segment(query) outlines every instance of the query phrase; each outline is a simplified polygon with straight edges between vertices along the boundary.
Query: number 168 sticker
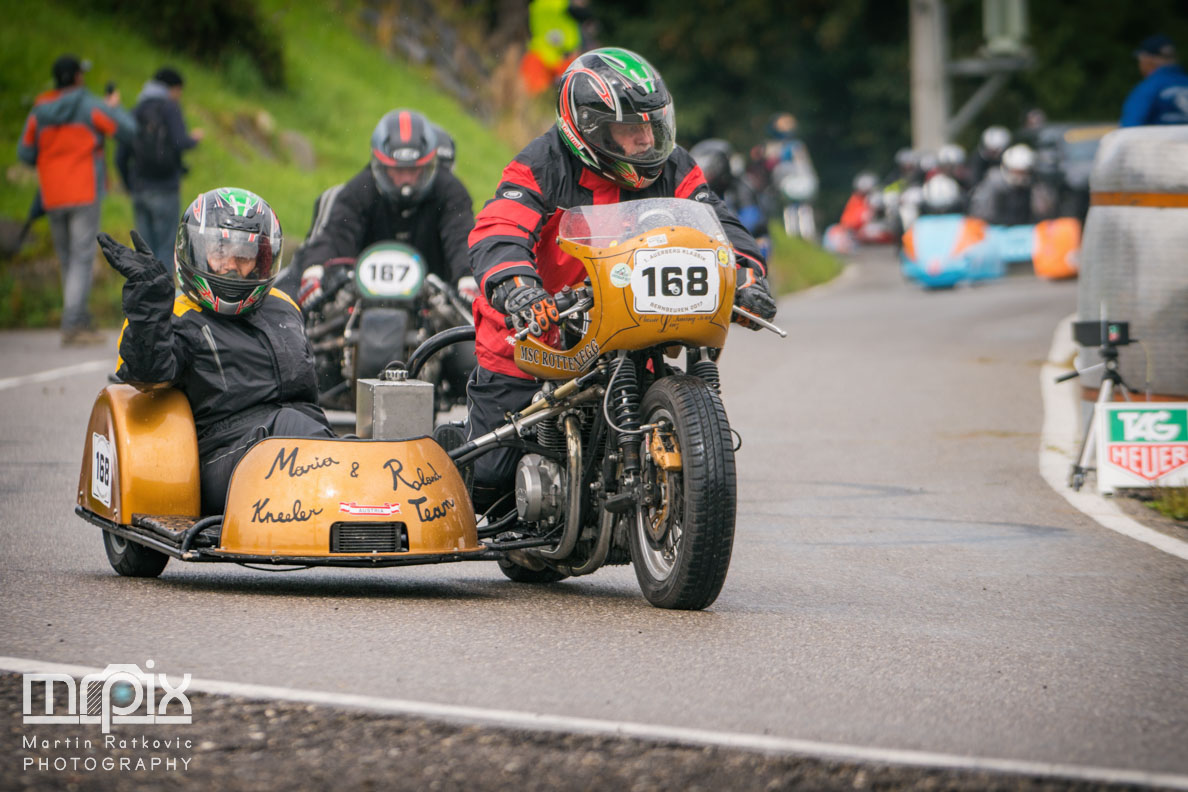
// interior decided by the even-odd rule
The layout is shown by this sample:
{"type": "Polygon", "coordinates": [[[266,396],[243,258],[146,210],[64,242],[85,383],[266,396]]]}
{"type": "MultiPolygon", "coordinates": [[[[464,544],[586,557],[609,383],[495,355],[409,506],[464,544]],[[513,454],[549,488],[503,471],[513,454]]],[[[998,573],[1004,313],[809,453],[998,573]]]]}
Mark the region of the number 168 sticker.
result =
{"type": "Polygon", "coordinates": [[[718,309],[720,284],[719,266],[713,251],[683,248],[665,248],[637,251],[631,278],[631,286],[634,296],[634,309],[640,313],[684,314],[713,313],[718,309]]]}
{"type": "Polygon", "coordinates": [[[91,495],[106,506],[111,507],[112,477],[112,455],[111,444],[106,436],[96,433],[92,433],[91,488],[91,495]]]}

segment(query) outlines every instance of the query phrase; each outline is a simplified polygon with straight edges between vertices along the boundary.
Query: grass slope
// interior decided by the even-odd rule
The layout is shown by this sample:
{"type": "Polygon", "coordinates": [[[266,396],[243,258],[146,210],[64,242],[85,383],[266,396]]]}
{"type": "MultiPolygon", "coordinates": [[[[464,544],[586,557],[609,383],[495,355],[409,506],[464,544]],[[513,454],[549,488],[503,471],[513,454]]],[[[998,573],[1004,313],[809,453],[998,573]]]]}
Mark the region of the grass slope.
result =
{"type": "MultiPolygon", "coordinates": [[[[455,171],[480,207],[491,194],[514,151],[456,101],[436,88],[431,74],[387,55],[364,39],[357,2],[346,0],[319,4],[284,0],[262,0],[261,9],[283,33],[289,88],[282,93],[265,89],[248,64],[235,61],[219,71],[158,49],[125,21],[54,0],[36,2],[0,0],[11,22],[0,26],[0,169],[5,183],[0,193],[0,217],[22,220],[37,188],[36,173],[16,160],[16,143],[35,95],[52,87],[49,68],[58,53],[73,52],[94,62],[86,83],[97,94],[109,80],[118,84],[125,108],[133,107],[144,81],[164,63],[175,65],[187,79],[182,104],[189,126],[204,128],[208,137],[185,157],[190,171],[181,185],[183,201],[217,186],[242,186],[260,194],[275,208],[287,235],[286,254],[290,256],[308,229],[312,203],[321,190],[349,178],[368,161],[368,138],[379,116],[397,106],[417,109],[453,133],[459,147],[455,171]],[[301,133],[316,154],[316,168],[305,171],[293,160],[283,142],[289,132],[301,133]]],[[[58,265],[51,249],[47,222],[42,219],[22,254],[14,260],[0,262],[0,327],[54,325],[59,319],[58,265]]],[[[776,234],[772,281],[784,292],[829,279],[839,269],[836,260],[814,247],[776,234]]],[[[119,291],[123,281],[100,262],[90,304],[100,324],[113,325],[120,320],[119,291]]],[[[102,228],[125,241],[133,222],[130,202],[109,166],[110,193],[103,206],[102,228]]],[[[108,145],[109,164],[114,161],[114,144],[108,145]]]]}

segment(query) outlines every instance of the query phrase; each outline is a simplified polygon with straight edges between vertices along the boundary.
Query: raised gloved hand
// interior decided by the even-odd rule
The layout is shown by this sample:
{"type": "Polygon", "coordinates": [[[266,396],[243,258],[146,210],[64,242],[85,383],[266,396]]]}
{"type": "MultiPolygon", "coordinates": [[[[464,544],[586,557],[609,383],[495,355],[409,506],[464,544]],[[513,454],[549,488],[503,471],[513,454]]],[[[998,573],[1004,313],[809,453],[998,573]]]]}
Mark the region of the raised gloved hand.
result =
{"type": "Polygon", "coordinates": [[[530,327],[533,335],[542,335],[549,330],[552,325],[559,321],[559,312],[553,297],[545,291],[540,280],[530,276],[514,276],[497,284],[492,294],[491,305],[497,310],[521,321],[521,323],[530,327]]]}
{"type": "MultiPolygon", "coordinates": [[[[740,282],[736,288],[734,302],[738,307],[768,321],[774,318],[777,308],[776,303],[770,293],[766,280],[749,267],[740,269],[739,274],[740,282]]],[[[760,330],[759,325],[744,318],[737,318],[738,323],[753,330],[760,330]]]]}
{"type": "Polygon", "coordinates": [[[134,248],[133,250],[118,242],[108,233],[97,234],[97,242],[104,257],[108,263],[129,281],[138,281],[149,280],[166,272],[164,264],[155,258],[149,246],[136,230],[132,230],[130,235],[134,248]]]}
{"type": "Polygon", "coordinates": [[[297,296],[298,305],[307,313],[318,308],[325,300],[333,296],[349,279],[349,264],[353,263],[354,259],[332,259],[324,265],[315,265],[308,268],[303,272],[297,296]]]}

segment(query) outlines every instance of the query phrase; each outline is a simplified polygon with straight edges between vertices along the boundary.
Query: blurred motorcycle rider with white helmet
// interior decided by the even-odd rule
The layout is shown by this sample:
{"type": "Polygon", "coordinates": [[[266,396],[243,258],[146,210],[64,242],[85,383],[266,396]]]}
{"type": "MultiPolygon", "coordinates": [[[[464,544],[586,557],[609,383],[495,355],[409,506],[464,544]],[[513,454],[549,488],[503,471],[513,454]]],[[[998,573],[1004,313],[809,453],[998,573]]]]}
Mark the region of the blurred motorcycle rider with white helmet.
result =
{"type": "Polygon", "coordinates": [[[1025,144],[1014,144],[1003,153],[1000,166],[989,172],[984,180],[975,188],[970,201],[970,214],[994,225],[1018,225],[1034,223],[1051,216],[1054,202],[1047,187],[1033,179],[1035,156],[1033,150],[1025,144]]]}
{"type": "Polygon", "coordinates": [[[999,125],[993,125],[983,131],[977,148],[974,153],[971,164],[971,182],[975,185],[979,184],[988,173],[1001,162],[1002,155],[1011,143],[1011,133],[1006,127],[999,125]]]}

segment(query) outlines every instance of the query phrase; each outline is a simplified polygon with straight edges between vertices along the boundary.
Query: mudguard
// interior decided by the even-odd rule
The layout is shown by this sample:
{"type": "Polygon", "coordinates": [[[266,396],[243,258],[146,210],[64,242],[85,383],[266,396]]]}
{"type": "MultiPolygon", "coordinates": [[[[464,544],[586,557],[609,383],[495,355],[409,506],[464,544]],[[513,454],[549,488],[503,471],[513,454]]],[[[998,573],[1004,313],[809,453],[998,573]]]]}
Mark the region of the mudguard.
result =
{"type": "Polygon", "coordinates": [[[188,400],[179,390],[164,388],[143,392],[126,383],[104,387],[94,403],[87,429],[77,495],[78,505],[102,518],[121,525],[131,524],[133,513],[196,518],[200,512],[199,465],[196,431],[188,400]]]}
{"type": "Polygon", "coordinates": [[[1036,276],[1047,279],[1071,278],[1077,276],[1079,267],[1078,261],[1081,236],[1081,224],[1077,218],[1058,218],[1038,223],[1035,230],[1035,247],[1033,255],[1033,265],[1036,276]]]}

